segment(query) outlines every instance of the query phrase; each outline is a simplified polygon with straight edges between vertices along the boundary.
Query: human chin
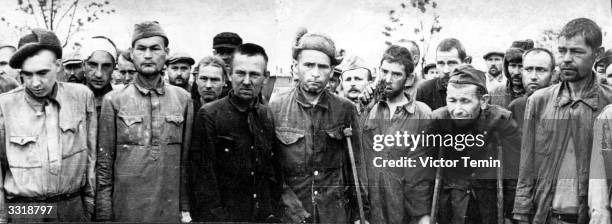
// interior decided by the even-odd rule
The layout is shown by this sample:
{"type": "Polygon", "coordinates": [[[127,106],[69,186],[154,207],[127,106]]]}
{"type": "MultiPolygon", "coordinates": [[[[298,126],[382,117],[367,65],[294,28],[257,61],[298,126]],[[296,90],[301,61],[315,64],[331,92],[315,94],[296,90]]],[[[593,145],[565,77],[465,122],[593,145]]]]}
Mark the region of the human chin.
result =
{"type": "Polygon", "coordinates": [[[321,92],[324,88],[322,86],[315,83],[304,83],[302,86],[303,90],[310,93],[314,93],[316,94],[321,92]]]}

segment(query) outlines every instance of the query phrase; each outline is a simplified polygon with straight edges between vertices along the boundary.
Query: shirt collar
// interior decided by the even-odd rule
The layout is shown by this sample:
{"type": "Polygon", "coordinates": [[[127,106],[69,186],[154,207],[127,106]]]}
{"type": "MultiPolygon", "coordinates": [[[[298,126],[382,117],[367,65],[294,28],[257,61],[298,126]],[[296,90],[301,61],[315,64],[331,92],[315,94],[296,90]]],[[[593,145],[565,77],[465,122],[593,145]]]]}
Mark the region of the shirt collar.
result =
{"type": "Polygon", "coordinates": [[[140,74],[137,74],[136,77],[133,82],[137,89],[144,95],[147,95],[151,92],[149,91],[154,91],[158,94],[160,95],[164,95],[165,92],[164,87],[165,84],[163,79],[161,76],[158,82],[153,88],[149,89],[146,87],[145,86],[142,80],[141,81],[142,78],[140,74]]]}
{"type": "Polygon", "coordinates": [[[295,87],[296,95],[296,101],[303,107],[310,107],[319,106],[323,108],[328,109],[329,107],[329,96],[327,95],[331,94],[326,90],[323,90],[316,105],[312,105],[309,101],[307,101],[304,95],[305,94],[299,85],[295,87]]]}
{"type": "Polygon", "coordinates": [[[569,87],[566,81],[562,82],[556,97],[554,106],[558,107],[563,107],[570,106],[574,107],[577,103],[582,102],[588,106],[593,110],[599,110],[599,96],[598,92],[599,88],[599,84],[593,79],[593,81],[587,84],[586,91],[582,96],[575,96],[572,99],[569,95],[569,87]]]}
{"type": "Polygon", "coordinates": [[[54,103],[61,107],[60,102],[57,98],[58,96],[58,83],[56,82],[52,88],[52,91],[45,97],[38,97],[34,95],[31,91],[24,87],[25,89],[26,94],[25,95],[25,99],[28,104],[33,107],[43,106],[43,107],[50,102],[54,103]]]}
{"type": "Polygon", "coordinates": [[[229,103],[240,112],[245,112],[249,110],[250,109],[257,109],[259,105],[259,98],[257,97],[253,99],[250,103],[245,103],[240,101],[242,100],[240,99],[234,95],[233,91],[230,90],[228,96],[229,103]]]}
{"type": "MultiPolygon", "coordinates": [[[[400,107],[410,114],[414,114],[416,109],[416,105],[415,101],[411,98],[409,94],[405,93],[404,94],[407,100],[407,102],[402,105],[398,106],[400,107]]],[[[385,105],[388,109],[389,105],[387,102],[387,101],[382,100],[377,103],[384,105],[385,105]]]]}
{"type": "Polygon", "coordinates": [[[113,90],[112,86],[109,81],[109,83],[106,85],[101,89],[96,89],[89,84],[87,84],[87,85],[94,94],[96,97],[102,96],[109,92],[113,90]]]}

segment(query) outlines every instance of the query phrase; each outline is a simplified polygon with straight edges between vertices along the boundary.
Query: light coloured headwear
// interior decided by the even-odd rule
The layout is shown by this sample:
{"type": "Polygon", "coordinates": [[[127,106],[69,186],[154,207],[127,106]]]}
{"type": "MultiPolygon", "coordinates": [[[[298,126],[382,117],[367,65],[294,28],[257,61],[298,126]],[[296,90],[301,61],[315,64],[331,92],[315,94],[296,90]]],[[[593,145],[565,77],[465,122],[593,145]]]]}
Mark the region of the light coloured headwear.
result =
{"type": "Polygon", "coordinates": [[[109,38],[102,36],[96,36],[89,39],[84,42],[82,47],[81,52],[83,56],[83,61],[88,60],[95,51],[103,51],[107,52],[112,56],[115,63],[117,62],[118,56],[118,52],[115,45],[114,44],[109,38]]]}

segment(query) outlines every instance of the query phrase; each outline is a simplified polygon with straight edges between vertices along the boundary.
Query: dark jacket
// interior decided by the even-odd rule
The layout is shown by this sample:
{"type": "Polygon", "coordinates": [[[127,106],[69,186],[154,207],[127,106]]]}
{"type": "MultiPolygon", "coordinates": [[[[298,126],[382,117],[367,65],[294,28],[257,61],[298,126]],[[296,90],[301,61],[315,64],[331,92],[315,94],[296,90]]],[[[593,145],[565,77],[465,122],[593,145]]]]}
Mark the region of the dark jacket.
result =
{"type": "Polygon", "coordinates": [[[284,185],[282,197],[286,222],[300,222],[310,216],[315,223],[347,223],[357,220],[359,216],[347,143],[343,130],[352,126],[352,147],[355,153],[357,167],[361,167],[361,135],[355,106],[349,101],[328,92],[324,91],[316,105],[311,105],[305,98],[300,88],[295,88],[289,92],[282,93],[269,104],[274,117],[275,129],[284,185]]]}
{"type": "Polygon", "coordinates": [[[185,165],[188,157],[187,152],[190,146],[193,111],[192,104],[189,94],[181,88],[164,83],[162,79],[154,89],[145,89],[137,76],[134,81],[123,88],[116,90],[105,96],[99,121],[97,177],[96,212],[97,219],[125,222],[178,222],[180,218],[180,210],[189,211],[189,203],[185,187],[185,165]]]}
{"type": "Polygon", "coordinates": [[[562,161],[568,147],[569,137],[573,141],[576,154],[576,160],[578,188],[578,223],[588,223],[589,217],[587,199],[589,176],[589,165],[593,141],[593,122],[604,107],[612,102],[612,88],[593,81],[584,88],[587,90],[579,100],[574,100],[561,94],[567,90],[567,83],[563,82],[537,91],[528,98],[523,129],[520,169],[514,208],[515,216],[526,216],[532,219],[532,223],[548,223],[558,175],[562,161]]]}
{"type": "Polygon", "coordinates": [[[531,96],[526,94],[514,100],[508,105],[508,109],[512,112],[512,117],[518,125],[520,131],[522,129],[524,118],[525,110],[527,102],[528,96],[531,96]]]}
{"type": "Polygon", "coordinates": [[[192,148],[190,154],[193,169],[189,174],[193,191],[191,208],[194,221],[266,222],[270,222],[269,216],[279,217],[277,205],[280,198],[280,190],[281,186],[276,177],[278,164],[272,147],[275,139],[272,116],[268,108],[257,101],[249,105],[244,105],[231,93],[222,99],[204,105],[199,111],[194,124],[192,148]]]}
{"type": "Polygon", "coordinates": [[[416,100],[422,102],[426,104],[433,110],[435,110],[441,107],[446,106],[446,86],[443,86],[441,81],[439,77],[423,82],[417,89],[416,100]]]}

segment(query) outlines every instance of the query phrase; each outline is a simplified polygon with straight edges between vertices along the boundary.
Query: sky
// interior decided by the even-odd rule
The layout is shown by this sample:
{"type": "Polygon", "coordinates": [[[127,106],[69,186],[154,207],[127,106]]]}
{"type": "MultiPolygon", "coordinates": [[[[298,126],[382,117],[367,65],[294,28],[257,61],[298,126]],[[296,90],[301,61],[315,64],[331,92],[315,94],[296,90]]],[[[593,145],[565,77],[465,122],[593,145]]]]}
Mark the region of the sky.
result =
{"type": "MultiPolygon", "coordinates": [[[[388,40],[381,32],[384,26],[389,23],[388,10],[399,8],[401,0],[231,0],[108,0],[117,13],[104,16],[93,24],[88,24],[85,30],[75,36],[75,40],[97,35],[103,35],[109,37],[122,49],[130,47],[133,24],[147,20],[159,21],[170,39],[169,47],[171,52],[182,51],[191,55],[197,60],[212,53],[212,39],[215,34],[226,31],[236,32],[247,42],[260,44],[265,48],[270,58],[269,69],[274,73],[280,69],[287,73],[291,61],[291,47],[298,27],[306,27],[309,31],[327,33],[335,42],[337,47],[346,50],[348,55],[355,55],[363,58],[373,67],[377,65],[386,46],[384,42],[388,40]]],[[[494,50],[505,51],[514,40],[531,39],[539,39],[544,29],[559,29],[572,18],[585,17],[592,19],[600,25],[606,34],[603,45],[612,48],[612,34],[607,35],[607,30],[612,30],[612,11],[609,0],[582,0],[466,0],[462,1],[450,0],[437,0],[438,7],[433,12],[438,15],[442,30],[431,39],[430,51],[426,58],[427,62],[433,62],[435,45],[441,40],[448,37],[454,37],[460,40],[465,46],[467,53],[473,57],[473,64],[480,69],[485,69],[482,57],[486,52],[494,50]]],[[[26,23],[25,19],[16,12],[17,0],[1,0],[0,5],[0,14],[17,23],[26,23]]],[[[16,44],[20,34],[0,23],[0,37],[3,41],[16,44]]],[[[416,9],[408,10],[406,23],[410,26],[416,21],[416,9]]],[[[404,36],[400,36],[393,38],[419,39],[409,32],[404,36]]]]}

